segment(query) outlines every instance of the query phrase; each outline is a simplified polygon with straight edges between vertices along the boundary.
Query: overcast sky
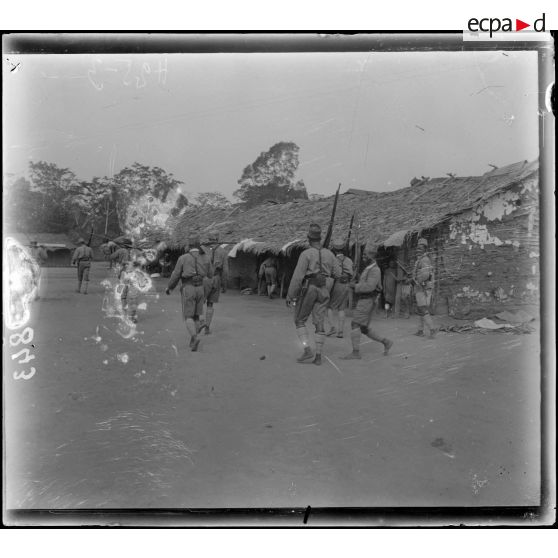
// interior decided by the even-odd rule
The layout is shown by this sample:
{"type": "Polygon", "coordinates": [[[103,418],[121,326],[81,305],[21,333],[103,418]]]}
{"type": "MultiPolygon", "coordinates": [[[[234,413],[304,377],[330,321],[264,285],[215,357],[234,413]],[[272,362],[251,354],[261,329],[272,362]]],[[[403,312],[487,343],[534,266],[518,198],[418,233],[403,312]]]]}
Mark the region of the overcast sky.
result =
{"type": "Polygon", "coordinates": [[[80,178],[110,175],[135,162],[163,168],[184,182],[186,192],[221,191],[230,198],[244,167],[278,141],[293,141],[301,148],[298,178],[303,178],[310,193],[333,193],[337,185],[382,191],[404,188],[414,176],[475,175],[489,171],[488,162],[499,166],[538,156],[537,79],[537,53],[507,52],[481,53],[328,53],[258,54],[82,55],[10,55],[10,62],[20,65],[11,73],[4,67],[4,172],[23,174],[30,160],[46,160],[71,169],[80,178]]]}

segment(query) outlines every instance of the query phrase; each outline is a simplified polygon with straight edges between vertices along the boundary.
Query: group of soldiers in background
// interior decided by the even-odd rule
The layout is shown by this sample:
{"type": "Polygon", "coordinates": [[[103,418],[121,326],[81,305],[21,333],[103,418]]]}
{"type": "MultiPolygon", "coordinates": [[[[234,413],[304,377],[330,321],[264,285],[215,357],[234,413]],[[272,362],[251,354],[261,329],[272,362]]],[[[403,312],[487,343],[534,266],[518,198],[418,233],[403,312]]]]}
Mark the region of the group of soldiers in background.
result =
{"type": "Polygon", "coordinates": [[[397,282],[402,283],[401,296],[408,316],[410,312],[411,285],[414,285],[418,313],[420,318],[420,324],[416,335],[424,336],[425,325],[431,339],[436,333],[430,313],[432,290],[432,262],[426,253],[427,241],[422,238],[418,241],[417,260],[412,274],[406,272],[404,279],[398,279],[396,273],[397,262],[391,262],[382,279],[382,274],[377,262],[377,253],[375,247],[366,244],[363,255],[365,268],[360,275],[353,268],[353,261],[344,254],[345,244],[342,240],[332,242],[332,251],[322,246],[320,225],[312,224],[309,229],[308,236],[309,247],[300,254],[287,294],[287,304],[295,307],[294,319],[296,331],[304,351],[297,361],[301,363],[311,360],[316,365],[322,364],[322,353],[326,336],[343,337],[346,311],[349,305],[349,299],[354,298],[351,321],[351,339],[352,351],[342,358],[347,360],[360,359],[360,345],[362,334],[384,346],[384,356],[388,354],[394,342],[371,327],[372,314],[383,291],[386,315],[393,309],[397,282]],[[306,323],[311,315],[315,330],[315,351],[311,349],[306,323]],[[329,332],[325,332],[326,315],[331,325],[329,332]]]}
{"type": "MultiPolygon", "coordinates": [[[[352,299],[351,334],[352,351],[343,359],[360,359],[360,344],[362,334],[383,345],[386,356],[394,343],[371,327],[372,314],[382,294],[384,301],[385,317],[393,313],[397,283],[401,284],[401,304],[408,318],[410,313],[412,288],[415,293],[419,325],[416,335],[425,336],[425,326],[431,339],[436,333],[430,311],[432,288],[432,264],[427,252],[428,242],[422,238],[418,241],[416,262],[412,272],[405,271],[403,279],[397,277],[396,269],[399,262],[391,261],[383,276],[376,260],[376,248],[367,244],[362,257],[366,267],[359,275],[351,259],[345,254],[346,244],[342,240],[333,241],[331,250],[322,246],[321,227],[312,223],[308,233],[309,246],[300,255],[289,285],[286,300],[288,306],[294,306],[294,320],[297,335],[304,351],[296,361],[301,362],[311,361],[318,366],[322,363],[322,354],[326,336],[343,338],[347,311],[352,299]],[[311,315],[315,331],[315,350],[311,350],[309,333],[306,324],[311,315]],[[326,318],[330,325],[329,332],[325,330],[326,318]]],[[[200,342],[199,333],[210,334],[215,311],[214,305],[225,288],[224,274],[227,264],[227,253],[219,244],[219,235],[213,231],[202,246],[199,236],[193,234],[189,240],[188,251],[178,258],[166,289],[168,295],[180,283],[182,314],[190,339],[190,349],[197,352],[200,342]]],[[[147,262],[141,250],[135,249],[128,238],[119,244],[105,239],[101,249],[118,277],[122,307],[132,322],[137,323],[138,282],[142,279],[136,275],[147,262]]],[[[72,258],[72,264],[77,266],[78,283],[76,292],[87,294],[93,251],[81,237],[72,258]]],[[[259,269],[259,279],[265,280],[268,298],[274,298],[277,289],[278,259],[271,255],[263,261],[259,269]]],[[[41,268],[47,257],[45,248],[31,241],[31,255],[41,268]]]]}

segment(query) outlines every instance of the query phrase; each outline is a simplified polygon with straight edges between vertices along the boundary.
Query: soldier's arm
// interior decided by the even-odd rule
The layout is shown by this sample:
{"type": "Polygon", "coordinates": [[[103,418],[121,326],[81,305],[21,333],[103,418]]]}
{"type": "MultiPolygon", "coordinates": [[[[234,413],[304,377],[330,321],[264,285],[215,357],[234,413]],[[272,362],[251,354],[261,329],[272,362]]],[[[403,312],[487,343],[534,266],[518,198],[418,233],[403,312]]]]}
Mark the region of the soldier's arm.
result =
{"type": "Polygon", "coordinates": [[[359,282],[355,287],[355,292],[358,294],[367,294],[372,293],[381,282],[381,273],[378,267],[375,267],[362,276],[359,282]]]}
{"type": "Polygon", "coordinates": [[[345,271],[351,278],[353,275],[353,264],[351,259],[349,258],[345,258],[344,263],[345,271]]]}
{"type": "Polygon", "coordinates": [[[292,299],[297,297],[301,288],[308,266],[308,261],[307,254],[303,253],[300,256],[295,269],[289,286],[288,293],[288,297],[292,299]]]}
{"type": "Polygon", "coordinates": [[[71,265],[74,265],[76,262],[78,255],[79,248],[76,248],[73,254],[71,262],[71,265]]]}
{"type": "Polygon", "coordinates": [[[182,257],[180,257],[177,262],[169,280],[167,291],[174,289],[178,282],[182,274],[183,264],[184,261],[182,257]]]}

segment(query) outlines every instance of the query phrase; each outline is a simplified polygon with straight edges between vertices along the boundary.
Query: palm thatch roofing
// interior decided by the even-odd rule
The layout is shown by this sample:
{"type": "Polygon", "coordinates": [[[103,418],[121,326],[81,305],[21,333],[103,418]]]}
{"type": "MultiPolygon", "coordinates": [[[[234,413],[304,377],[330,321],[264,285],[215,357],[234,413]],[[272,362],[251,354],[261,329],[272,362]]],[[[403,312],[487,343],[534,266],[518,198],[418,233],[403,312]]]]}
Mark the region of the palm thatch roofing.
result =
{"type": "MultiPolygon", "coordinates": [[[[346,239],[352,214],[360,224],[359,234],[362,241],[378,245],[401,245],[408,236],[435,227],[452,216],[482,204],[494,195],[511,187],[538,173],[538,161],[522,162],[495,169],[481,176],[457,177],[452,176],[418,181],[412,186],[389,192],[377,192],[351,189],[340,195],[334,225],[333,238],[346,239]]],[[[233,252],[242,251],[257,254],[268,252],[275,254],[289,254],[292,249],[307,246],[306,237],[310,221],[322,225],[324,236],[330,219],[334,197],[317,200],[298,200],[281,204],[269,204],[243,211],[239,207],[225,209],[205,208],[201,210],[194,208],[186,211],[177,222],[171,235],[171,245],[186,246],[189,233],[198,233],[203,239],[211,231],[218,231],[222,243],[234,244],[233,252]]]]}

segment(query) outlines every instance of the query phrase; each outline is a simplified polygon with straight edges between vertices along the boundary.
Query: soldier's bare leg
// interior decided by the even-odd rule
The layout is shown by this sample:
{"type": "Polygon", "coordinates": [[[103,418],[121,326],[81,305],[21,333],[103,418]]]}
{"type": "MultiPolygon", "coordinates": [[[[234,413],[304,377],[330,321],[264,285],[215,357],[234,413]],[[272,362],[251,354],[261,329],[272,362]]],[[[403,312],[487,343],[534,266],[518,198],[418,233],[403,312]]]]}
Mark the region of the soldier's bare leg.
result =
{"type": "Polygon", "coordinates": [[[199,340],[197,336],[197,327],[195,318],[187,318],[186,321],[186,326],[187,330],[190,335],[190,341],[189,345],[192,351],[196,351],[199,345],[199,340]]]}
{"type": "Polygon", "coordinates": [[[327,312],[328,320],[330,327],[329,331],[327,332],[327,336],[331,336],[336,334],[338,330],[334,327],[335,319],[334,310],[330,307],[327,312]]]}
{"type": "Polygon", "coordinates": [[[343,338],[344,334],[345,320],[345,311],[343,310],[339,310],[338,313],[338,320],[337,337],[339,338],[343,338]]]}
{"type": "Polygon", "coordinates": [[[214,314],[214,310],[213,303],[207,301],[207,305],[205,319],[205,334],[207,335],[211,333],[210,327],[214,314]]]}
{"type": "Polygon", "coordinates": [[[392,347],[393,343],[392,341],[386,338],[381,336],[369,327],[363,328],[361,326],[361,332],[371,339],[383,344],[384,346],[384,355],[388,354],[391,347],[392,347]]]}
{"type": "Polygon", "coordinates": [[[352,352],[346,356],[340,357],[345,360],[357,359],[361,359],[360,351],[361,329],[360,325],[353,322],[351,324],[351,336],[352,352]]]}
{"type": "Polygon", "coordinates": [[[305,325],[296,328],[296,332],[299,339],[302,345],[303,349],[303,354],[297,358],[297,362],[303,362],[307,360],[312,359],[314,356],[310,348],[309,343],[309,338],[308,331],[305,325]]]}
{"type": "Polygon", "coordinates": [[[89,274],[90,268],[88,267],[86,267],[83,272],[83,283],[84,287],[83,294],[87,294],[89,281],[89,274]]]}

